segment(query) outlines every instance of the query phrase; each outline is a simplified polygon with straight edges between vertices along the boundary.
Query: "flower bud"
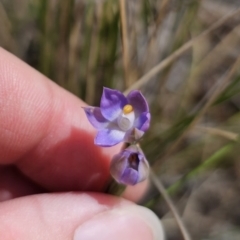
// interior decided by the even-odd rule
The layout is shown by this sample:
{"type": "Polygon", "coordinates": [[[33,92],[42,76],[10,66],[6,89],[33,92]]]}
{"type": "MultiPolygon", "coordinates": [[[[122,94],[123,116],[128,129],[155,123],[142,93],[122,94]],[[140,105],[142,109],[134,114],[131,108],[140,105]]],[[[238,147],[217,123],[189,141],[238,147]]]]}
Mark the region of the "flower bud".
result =
{"type": "Polygon", "coordinates": [[[143,153],[140,148],[135,145],[130,146],[114,156],[111,162],[110,171],[113,177],[118,183],[126,185],[134,185],[144,180],[148,177],[149,171],[149,165],[143,153]]]}

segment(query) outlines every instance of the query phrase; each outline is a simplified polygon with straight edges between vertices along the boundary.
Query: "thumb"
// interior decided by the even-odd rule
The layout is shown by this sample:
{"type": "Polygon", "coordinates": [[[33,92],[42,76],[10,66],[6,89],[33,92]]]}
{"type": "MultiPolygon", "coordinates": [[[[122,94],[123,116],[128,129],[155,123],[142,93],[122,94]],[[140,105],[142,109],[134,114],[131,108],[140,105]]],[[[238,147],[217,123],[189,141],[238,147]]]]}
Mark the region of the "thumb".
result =
{"type": "Polygon", "coordinates": [[[0,231],[1,239],[17,239],[21,240],[40,239],[60,239],[88,240],[95,239],[103,240],[122,239],[126,240],[130,239],[147,240],[157,239],[160,240],[164,239],[162,227],[160,222],[154,214],[149,210],[143,207],[138,206],[126,200],[102,194],[84,193],[61,193],[57,194],[46,194],[24,197],[1,203],[0,208],[0,231]]]}

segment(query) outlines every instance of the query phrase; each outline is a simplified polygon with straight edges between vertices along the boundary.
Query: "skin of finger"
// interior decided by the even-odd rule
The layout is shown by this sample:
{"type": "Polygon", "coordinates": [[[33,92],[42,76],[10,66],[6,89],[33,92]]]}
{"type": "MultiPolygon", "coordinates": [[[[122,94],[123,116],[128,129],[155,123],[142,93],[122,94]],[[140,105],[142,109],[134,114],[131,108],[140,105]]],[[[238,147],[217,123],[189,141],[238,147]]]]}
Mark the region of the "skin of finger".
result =
{"type": "Polygon", "coordinates": [[[0,48],[0,113],[1,117],[0,132],[0,164],[16,164],[21,172],[38,184],[50,191],[81,190],[88,190],[101,191],[105,186],[109,178],[109,163],[112,157],[121,147],[120,145],[112,148],[103,149],[94,145],[93,140],[96,132],[87,120],[81,107],[86,105],[81,100],[64,90],[30,67],[15,57],[4,50],[0,48]]]}
{"type": "Polygon", "coordinates": [[[97,238],[99,240],[123,240],[121,239],[128,240],[136,239],[139,240],[150,240],[155,239],[149,227],[139,218],[131,214],[130,210],[125,215],[123,211],[111,210],[106,212],[99,214],[95,216],[91,219],[81,225],[75,232],[73,240],[82,240],[80,239],[88,240],[92,240],[97,238]]]}
{"type": "Polygon", "coordinates": [[[139,202],[147,191],[150,186],[150,182],[149,179],[146,179],[146,180],[136,185],[132,186],[127,186],[125,190],[121,196],[131,201],[135,202],[139,202]]]}
{"type": "Polygon", "coordinates": [[[15,198],[23,196],[31,195],[44,192],[44,189],[35,184],[24,176],[15,166],[2,166],[4,167],[0,167],[0,202],[6,201],[15,198]]]}
{"type": "MultiPolygon", "coordinates": [[[[19,197],[30,195],[47,192],[46,191],[46,189],[41,188],[41,187],[33,182],[29,179],[24,176],[15,166],[11,165],[12,166],[4,166],[0,167],[0,202],[1,202],[13,199],[19,197]]],[[[127,186],[127,187],[121,196],[133,202],[137,202],[140,200],[147,190],[150,184],[151,183],[147,180],[134,186],[127,186]]]]}
{"type": "MultiPolygon", "coordinates": [[[[134,204],[130,202],[122,199],[101,194],[81,193],[68,193],[62,194],[47,194],[24,197],[2,203],[0,206],[0,235],[2,240],[9,239],[17,239],[21,240],[36,239],[59,239],[73,239],[75,230],[81,226],[97,216],[100,216],[102,222],[109,220],[110,213],[106,215],[106,219],[102,217],[104,212],[111,212],[114,208],[115,210],[129,206],[134,204]]],[[[136,233],[138,227],[141,226],[144,230],[144,225],[133,220],[132,225],[125,226],[125,230],[131,231],[136,233]]],[[[145,232],[141,230],[139,234],[145,232]]],[[[118,221],[118,218],[113,221],[118,221]]],[[[117,224],[116,227],[118,229],[117,224]]]]}

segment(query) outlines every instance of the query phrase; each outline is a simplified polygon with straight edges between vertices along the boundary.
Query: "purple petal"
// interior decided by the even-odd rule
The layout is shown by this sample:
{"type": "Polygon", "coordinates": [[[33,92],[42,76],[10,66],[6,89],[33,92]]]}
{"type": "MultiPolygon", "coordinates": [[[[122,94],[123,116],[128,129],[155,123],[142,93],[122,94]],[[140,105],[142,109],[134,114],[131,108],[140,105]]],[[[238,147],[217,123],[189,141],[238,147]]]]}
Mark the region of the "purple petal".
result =
{"type": "Polygon", "coordinates": [[[128,185],[136,185],[134,184],[138,183],[139,174],[138,171],[131,168],[126,168],[122,176],[121,175],[120,183],[122,183],[128,185]]]}
{"type": "Polygon", "coordinates": [[[113,129],[103,129],[105,130],[101,130],[98,132],[94,142],[97,145],[104,147],[109,147],[117,144],[124,140],[125,132],[119,130],[113,129]]]}
{"type": "Polygon", "coordinates": [[[111,162],[110,166],[110,170],[111,174],[115,179],[118,182],[120,182],[121,177],[123,174],[128,165],[128,161],[127,160],[129,156],[129,153],[125,152],[127,151],[123,151],[118,154],[114,155],[114,156],[111,162]]]}
{"type": "Polygon", "coordinates": [[[83,108],[89,121],[96,129],[100,130],[106,128],[109,123],[108,120],[105,119],[101,113],[101,111],[99,107],[85,107],[83,108]]]}
{"type": "Polygon", "coordinates": [[[124,106],[128,104],[126,97],[119,91],[110,89],[108,88],[104,88],[101,100],[101,104],[100,105],[101,111],[104,117],[110,121],[112,121],[118,117],[118,116],[121,112],[124,106]]]}
{"type": "Polygon", "coordinates": [[[142,156],[142,160],[140,155],[139,158],[140,160],[141,158],[138,168],[138,180],[136,181],[140,182],[144,180],[148,177],[149,173],[149,165],[147,160],[142,156]]]}
{"type": "Polygon", "coordinates": [[[146,100],[143,95],[142,95],[140,91],[136,90],[133,90],[128,94],[127,99],[129,103],[130,104],[132,105],[136,114],[139,115],[144,112],[149,112],[149,109],[148,104],[146,100]]]}
{"type": "Polygon", "coordinates": [[[145,112],[141,114],[136,120],[134,124],[135,127],[140,130],[145,132],[146,131],[147,131],[150,125],[150,122],[151,116],[149,112],[145,112]]]}
{"type": "Polygon", "coordinates": [[[130,149],[126,150],[125,150],[114,156],[111,162],[110,169],[111,174],[115,179],[117,182],[122,184],[129,185],[134,185],[138,182],[139,176],[138,171],[129,167],[128,159],[132,153],[132,150],[130,149]]]}

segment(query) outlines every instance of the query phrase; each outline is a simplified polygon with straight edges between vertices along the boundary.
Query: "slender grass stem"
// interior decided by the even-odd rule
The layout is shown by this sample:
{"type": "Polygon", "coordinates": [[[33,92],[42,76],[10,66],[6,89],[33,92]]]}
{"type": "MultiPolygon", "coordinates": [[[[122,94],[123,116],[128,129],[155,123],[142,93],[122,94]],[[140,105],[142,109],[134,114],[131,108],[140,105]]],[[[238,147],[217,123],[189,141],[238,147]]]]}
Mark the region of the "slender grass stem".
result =
{"type": "Polygon", "coordinates": [[[185,240],[191,240],[191,238],[180,216],[175,206],[164,187],[160,180],[161,179],[158,179],[156,175],[155,175],[152,170],[150,173],[150,176],[154,184],[166,202],[174,217],[178,225],[184,239],[185,240]]]}

